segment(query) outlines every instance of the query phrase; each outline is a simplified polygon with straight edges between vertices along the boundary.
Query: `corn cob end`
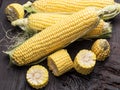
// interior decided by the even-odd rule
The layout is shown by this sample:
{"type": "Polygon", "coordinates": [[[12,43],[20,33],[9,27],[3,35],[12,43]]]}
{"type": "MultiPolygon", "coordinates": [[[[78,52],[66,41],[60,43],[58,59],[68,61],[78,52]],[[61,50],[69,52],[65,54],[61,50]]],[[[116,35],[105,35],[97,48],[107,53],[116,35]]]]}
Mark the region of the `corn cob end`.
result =
{"type": "Polygon", "coordinates": [[[35,65],[31,67],[27,72],[26,77],[27,81],[31,87],[32,86],[34,88],[39,89],[45,87],[47,85],[49,78],[48,72],[46,68],[40,65],[35,65]]]}
{"type": "Polygon", "coordinates": [[[7,16],[8,20],[13,21],[24,17],[24,10],[23,6],[17,3],[13,3],[11,4],[10,4],[6,7],[5,12],[7,16]]]}
{"type": "Polygon", "coordinates": [[[110,47],[109,42],[105,39],[99,39],[95,41],[92,46],[91,49],[96,55],[97,60],[100,61],[104,61],[106,57],[107,58],[110,54],[110,47]]]}
{"type": "Polygon", "coordinates": [[[92,51],[84,49],[84,50],[79,51],[75,58],[74,63],[74,67],[77,72],[82,74],[85,75],[90,74],[93,70],[96,63],[96,56],[92,51]]]}

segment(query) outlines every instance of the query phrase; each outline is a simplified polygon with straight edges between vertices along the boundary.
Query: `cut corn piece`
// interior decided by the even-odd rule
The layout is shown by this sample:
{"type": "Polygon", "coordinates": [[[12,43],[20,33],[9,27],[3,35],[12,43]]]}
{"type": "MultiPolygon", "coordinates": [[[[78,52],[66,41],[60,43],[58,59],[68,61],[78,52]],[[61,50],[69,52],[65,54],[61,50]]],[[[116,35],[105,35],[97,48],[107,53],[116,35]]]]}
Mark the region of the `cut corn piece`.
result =
{"type": "Polygon", "coordinates": [[[82,10],[79,12],[75,13],[68,17],[67,17],[64,19],[40,32],[32,37],[16,48],[12,50],[9,54],[12,61],[16,62],[17,65],[22,66],[28,64],[32,62],[34,62],[45,57],[55,51],[65,47],[79,38],[83,36],[88,32],[92,30],[92,29],[96,27],[99,22],[100,19],[98,14],[95,9],[96,8],[85,8],[87,9],[82,10]]]}
{"type": "Polygon", "coordinates": [[[105,39],[99,39],[95,41],[91,48],[91,49],[96,55],[98,61],[104,61],[106,57],[107,58],[110,54],[110,47],[109,42],[105,39]]]}
{"type": "Polygon", "coordinates": [[[29,69],[27,72],[26,77],[27,81],[30,85],[31,86],[34,88],[39,89],[45,87],[47,85],[49,78],[48,72],[46,68],[40,65],[35,65],[30,68],[29,69]]]}
{"type": "Polygon", "coordinates": [[[58,51],[57,51],[49,56],[48,57],[48,65],[50,70],[52,70],[52,73],[56,76],[58,76],[62,75],[67,72],[73,68],[73,63],[70,56],[67,51],[67,50],[62,49],[58,51]]]}
{"type": "MultiPolygon", "coordinates": [[[[29,33],[29,32],[33,31],[31,32],[37,32],[43,30],[48,27],[56,23],[70,15],[57,14],[53,13],[37,13],[35,14],[31,14],[28,18],[16,20],[12,22],[13,27],[14,26],[18,26],[22,28],[24,30],[29,33]]],[[[102,20],[100,20],[100,22],[97,27],[90,32],[86,34],[83,38],[87,39],[90,38],[98,38],[102,36],[102,34],[104,38],[104,35],[106,39],[106,34],[110,34],[107,36],[110,37],[111,29],[110,23],[106,22],[102,20]]]]}
{"type": "Polygon", "coordinates": [[[96,56],[93,52],[89,50],[83,49],[84,50],[80,50],[76,56],[74,62],[74,67],[77,72],[82,74],[85,75],[90,74],[93,70],[96,63],[96,56]]]}
{"type": "Polygon", "coordinates": [[[13,21],[24,17],[24,7],[21,5],[17,3],[13,3],[11,4],[10,4],[6,7],[5,12],[7,16],[8,20],[13,21]]]}

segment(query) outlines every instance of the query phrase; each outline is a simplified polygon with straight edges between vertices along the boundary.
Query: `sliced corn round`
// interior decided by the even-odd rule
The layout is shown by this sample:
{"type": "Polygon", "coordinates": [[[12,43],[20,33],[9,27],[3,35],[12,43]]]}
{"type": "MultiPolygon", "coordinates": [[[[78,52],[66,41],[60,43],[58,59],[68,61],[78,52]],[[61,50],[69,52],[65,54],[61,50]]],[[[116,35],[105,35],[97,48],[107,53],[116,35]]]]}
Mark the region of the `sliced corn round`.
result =
{"type": "Polygon", "coordinates": [[[82,74],[85,75],[90,74],[92,71],[96,63],[96,56],[92,51],[84,49],[84,50],[79,51],[75,58],[74,63],[74,67],[77,72],[82,74]]]}
{"type": "Polygon", "coordinates": [[[49,56],[48,57],[48,66],[51,71],[52,69],[52,73],[56,76],[59,76],[65,73],[66,72],[67,72],[71,69],[73,68],[73,63],[70,56],[67,51],[67,50],[62,49],[54,53],[49,56]]]}
{"type": "Polygon", "coordinates": [[[105,39],[100,39],[96,40],[92,46],[91,50],[96,54],[96,57],[98,61],[104,61],[106,57],[107,58],[110,54],[110,47],[109,42],[105,39]]]}
{"type": "Polygon", "coordinates": [[[34,88],[38,89],[43,87],[47,85],[49,77],[48,72],[46,68],[40,65],[35,65],[31,67],[27,72],[26,77],[27,81],[30,85],[31,86],[34,88]]]}
{"type": "Polygon", "coordinates": [[[24,7],[21,5],[17,3],[13,3],[11,4],[10,4],[6,7],[5,12],[7,16],[8,20],[13,21],[24,17],[24,7]]]}

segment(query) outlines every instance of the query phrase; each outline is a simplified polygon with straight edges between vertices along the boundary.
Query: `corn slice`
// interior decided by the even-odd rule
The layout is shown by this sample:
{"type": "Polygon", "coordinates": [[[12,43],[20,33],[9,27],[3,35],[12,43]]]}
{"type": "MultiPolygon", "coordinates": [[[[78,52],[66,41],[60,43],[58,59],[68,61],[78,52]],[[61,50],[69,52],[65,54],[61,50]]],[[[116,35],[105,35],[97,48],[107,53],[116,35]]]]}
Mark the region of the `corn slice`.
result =
{"type": "Polygon", "coordinates": [[[26,77],[27,81],[30,85],[31,86],[34,88],[39,89],[45,87],[47,85],[49,78],[48,72],[46,68],[40,65],[35,65],[31,67],[30,67],[28,71],[27,72],[26,77]]]}
{"type": "Polygon", "coordinates": [[[73,63],[70,56],[67,51],[68,50],[62,49],[58,51],[57,51],[49,56],[48,57],[48,65],[50,70],[52,70],[53,74],[56,76],[58,76],[62,75],[67,72],[73,68],[73,63]]]}
{"type": "Polygon", "coordinates": [[[24,7],[21,5],[17,3],[13,3],[11,4],[10,4],[6,7],[5,12],[7,16],[8,20],[13,21],[24,17],[24,7]]]}
{"type": "Polygon", "coordinates": [[[83,49],[84,50],[80,50],[76,56],[74,62],[74,67],[77,72],[82,74],[85,75],[90,74],[93,70],[96,63],[96,56],[93,52],[89,50],[83,49]]]}
{"type": "Polygon", "coordinates": [[[98,61],[104,61],[110,54],[110,47],[109,42],[105,39],[99,39],[95,41],[91,48],[91,49],[96,55],[98,61]]]}

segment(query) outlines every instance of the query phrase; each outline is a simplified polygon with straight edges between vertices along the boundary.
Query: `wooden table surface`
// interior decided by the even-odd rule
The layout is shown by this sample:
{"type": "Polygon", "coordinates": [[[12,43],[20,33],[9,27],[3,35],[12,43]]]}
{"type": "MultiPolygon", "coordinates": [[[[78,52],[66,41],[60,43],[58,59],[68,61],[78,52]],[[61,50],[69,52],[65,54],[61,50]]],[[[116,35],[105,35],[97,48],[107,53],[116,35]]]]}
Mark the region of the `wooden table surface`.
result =
{"type": "MultiPolygon", "coordinates": [[[[107,40],[110,42],[111,48],[111,53],[109,58],[108,58],[103,62],[97,62],[97,63],[93,72],[89,75],[85,76],[77,73],[74,69],[63,75],[59,77],[55,77],[49,70],[50,79],[48,85],[44,88],[40,90],[120,90],[120,15],[119,15],[112,20],[111,19],[111,23],[113,26],[113,30],[112,37],[109,39],[107,40]]],[[[10,39],[8,39],[5,37],[6,33],[4,32],[11,30],[12,30],[12,35],[18,31],[18,28],[12,27],[10,23],[7,19],[5,13],[4,15],[4,10],[7,5],[14,2],[17,2],[22,4],[26,2],[28,0],[4,0],[3,1],[0,8],[0,90],[35,90],[29,86],[26,82],[25,76],[27,69],[28,71],[29,66],[23,67],[18,67],[10,64],[8,55],[4,54],[5,53],[1,52],[7,50],[7,47],[11,44],[10,39]]],[[[79,50],[84,49],[90,49],[90,48],[92,44],[95,40],[85,40],[83,41],[75,42],[71,44],[67,47],[66,48],[70,54],[72,58],[73,59],[79,50]]],[[[46,59],[44,62],[40,63],[40,64],[44,66],[48,69],[47,65],[46,64],[46,59]]],[[[116,2],[120,2],[120,0],[116,0],[116,2]]],[[[10,35],[11,33],[8,32],[7,35],[10,35]]],[[[2,0],[0,0],[0,4],[1,3],[2,0]]]]}

